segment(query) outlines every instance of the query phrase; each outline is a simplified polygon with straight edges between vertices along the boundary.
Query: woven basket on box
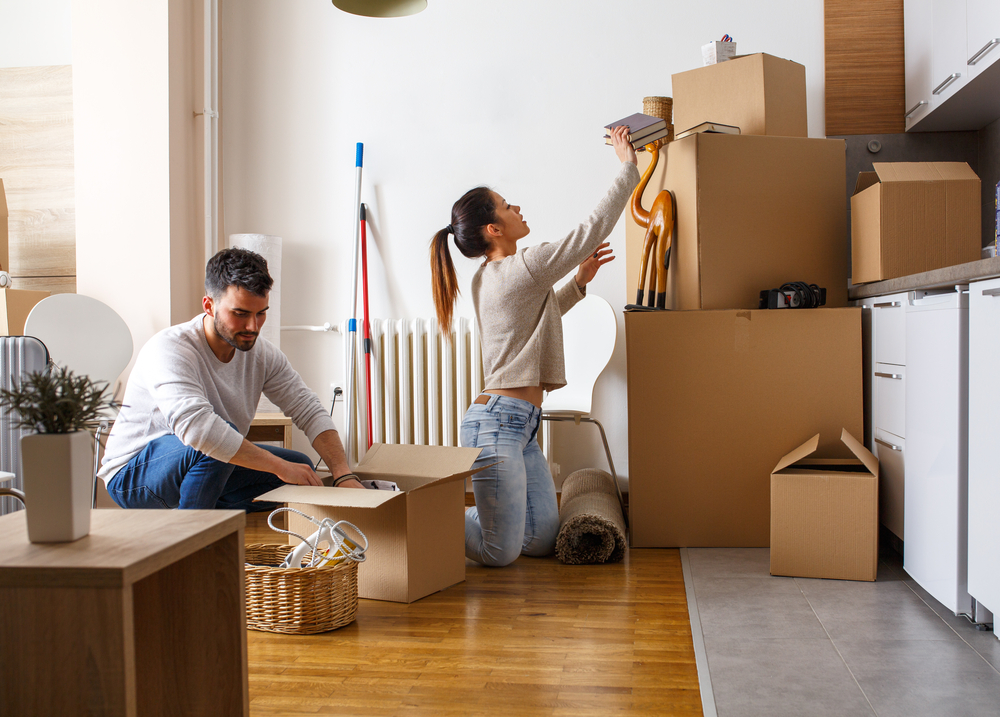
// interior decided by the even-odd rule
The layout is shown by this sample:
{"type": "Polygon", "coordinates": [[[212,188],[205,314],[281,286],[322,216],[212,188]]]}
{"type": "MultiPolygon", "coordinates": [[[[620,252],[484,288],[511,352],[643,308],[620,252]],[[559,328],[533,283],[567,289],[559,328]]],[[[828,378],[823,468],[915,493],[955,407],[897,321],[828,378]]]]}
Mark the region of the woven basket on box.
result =
{"type": "Polygon", "coordinates": [[[314,568],[285,569],[278,567],[294,546],[273,544],[253,544],[246,546],[245,565],[247,604],[247,628],[256,630],[293,634],[314,634],[328,631],[347,625],[355,619],[358,605],[357,562],[345,561],[333,566],[314,568]]]}
{"type": "Polygon", "coordinates": [[[661,147],[674,139],[674,129],[672,121],[672,97],[651,96],[643,97],[643,114],[664,119],[670,132],[667,136],[658,141],[658,145],[661,147]]]}

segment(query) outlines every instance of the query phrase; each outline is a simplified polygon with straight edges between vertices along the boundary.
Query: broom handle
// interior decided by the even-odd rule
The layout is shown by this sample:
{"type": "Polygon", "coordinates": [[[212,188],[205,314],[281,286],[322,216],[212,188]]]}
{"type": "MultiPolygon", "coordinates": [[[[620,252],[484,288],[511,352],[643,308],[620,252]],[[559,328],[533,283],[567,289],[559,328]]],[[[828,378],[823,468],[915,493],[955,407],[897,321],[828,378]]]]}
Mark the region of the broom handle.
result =
{"type": "Polygon", "coordinates": [[[345,402],[345,415],[348,427],[347,436],[347,454],[349,465],[355,466],[358,460],[357,439],[358,432],[357,421],[354,414],[357,366],[356,361],[357,333],[357,298],[359,263],[360,224],[357,220],[360,204],[363,158],[363,143],[356,144],[356,185],[354,209],[352,213],[352,221],[354,229],[353,261],[351,301],[352,311],[348,329],[349,346],[345,402]]]}
{"type": "Polygon", "coordinates": [[[360,222],[362,277],[363,312],[363,339],[365,358],[365,365],[367,400],[367,448],[371,448],[373,440],[372,399],[372,381],[371,377],[372,349],[372,343],[370,333],[368,289],[367,243],[366,236],[366,204],[360,203],[360,222]]]}

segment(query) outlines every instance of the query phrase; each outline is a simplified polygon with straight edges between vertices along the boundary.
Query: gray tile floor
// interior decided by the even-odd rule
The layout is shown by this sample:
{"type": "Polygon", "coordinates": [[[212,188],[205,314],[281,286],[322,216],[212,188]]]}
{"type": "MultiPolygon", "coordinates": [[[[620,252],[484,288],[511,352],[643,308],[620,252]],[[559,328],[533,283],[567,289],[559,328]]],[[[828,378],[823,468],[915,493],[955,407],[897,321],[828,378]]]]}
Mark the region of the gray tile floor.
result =
{"type": "MultiPolygon", "coordinates": [[[[704,692],[709,683],[718,717],[839,716],[963,717],[1000,716],[1000,642],[992,632],[980,632],[963,617],[956,617],[910,579],[903,570],[899,554],[884,549],[875,583],[776,577],[770,576],[768,549],[688,549],[682,552],[697,643],[698,619],[705,647],[699,669],[704,692]]],[[[712,714],[712,703],[706,703],[706,715],[712,714]]]]}

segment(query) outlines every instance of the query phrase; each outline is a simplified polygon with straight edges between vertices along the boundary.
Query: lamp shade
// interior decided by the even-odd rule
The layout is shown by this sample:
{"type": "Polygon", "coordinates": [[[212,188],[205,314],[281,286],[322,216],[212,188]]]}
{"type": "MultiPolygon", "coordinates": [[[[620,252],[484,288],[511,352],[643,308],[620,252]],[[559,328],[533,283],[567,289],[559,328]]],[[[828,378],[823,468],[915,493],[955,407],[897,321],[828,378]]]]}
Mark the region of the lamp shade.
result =
{"type": "Polygon", "coordinates": [[[425,9],[427,5],[427,0],[333,0],[334,6],[346,12],[357,15],[380,18],[409,16],[418,13],[425,9]]]}

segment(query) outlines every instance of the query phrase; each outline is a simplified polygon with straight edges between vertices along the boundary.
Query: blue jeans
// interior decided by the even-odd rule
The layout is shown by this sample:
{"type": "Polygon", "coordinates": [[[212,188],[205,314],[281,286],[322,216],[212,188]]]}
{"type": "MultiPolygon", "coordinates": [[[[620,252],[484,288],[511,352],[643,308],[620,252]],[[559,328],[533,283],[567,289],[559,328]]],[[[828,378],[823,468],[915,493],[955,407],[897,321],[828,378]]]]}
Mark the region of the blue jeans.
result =
{"type": "Polygon", "coordinates": [[[541,410],[528,402],[504,396],[492,395],[486,404],[472,404],[465,415],[461,426],[460,437],[462,446],[483,448],[474,467],[498,463],[472,475],[476,506],[466,509],[465,526],[466,554],[468,558],[488,566],[506,566],[520,555],[545,556],[553,552],[559,528],[559,517],[554,485],[547,463],[537,441],[541,410]]]}
{"type": "MultiPolygon", "coordinates": [[[[253,502],[254,498],[284,484],[276,475],[215,460],[183,443],[175,435],[167,435],[151,441],[109,480],[107,486],[110,497],[123,508],[136,509],[237,509],[253,512],[274,509],[278,505],[270,502],[253,502]]],[[[287,461],[312,465],[310,459],[302,453],[274,446],[258,446],[287,461]]]]}

